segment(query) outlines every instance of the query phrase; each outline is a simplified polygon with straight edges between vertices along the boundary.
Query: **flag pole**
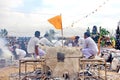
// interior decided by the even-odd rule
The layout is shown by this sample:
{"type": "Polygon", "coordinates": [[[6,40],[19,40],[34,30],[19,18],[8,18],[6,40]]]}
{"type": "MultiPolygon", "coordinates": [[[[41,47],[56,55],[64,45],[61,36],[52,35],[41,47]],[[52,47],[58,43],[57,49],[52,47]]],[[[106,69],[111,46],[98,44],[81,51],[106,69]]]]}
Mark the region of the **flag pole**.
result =
{"type": "MultiPolygon", "coordinates": [[[[62,21],[61,24],[61,29],[62,41],[62,48],[63,46],[63,30],[62,21]]],[[[62,19],[62,15],[60,13],[60,15],[62,19]]]]}
{"type": "Polygon", "coordinates": [[[63,45],[63,32],[62,21],[61,16],[62,18],[61,14],[59,15],[58,15],[47,20],[57,29],[61,29],[62,41],[62,47],[63,45]]]}

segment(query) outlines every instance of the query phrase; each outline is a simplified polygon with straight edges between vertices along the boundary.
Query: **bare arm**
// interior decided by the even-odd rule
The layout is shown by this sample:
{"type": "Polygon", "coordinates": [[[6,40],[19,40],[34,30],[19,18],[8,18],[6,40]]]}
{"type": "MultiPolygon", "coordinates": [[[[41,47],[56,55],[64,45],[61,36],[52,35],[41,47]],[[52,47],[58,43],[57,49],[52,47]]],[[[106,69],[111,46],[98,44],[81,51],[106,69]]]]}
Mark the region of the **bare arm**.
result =
{"type": "Polygon", "coordinates": [[[35,48],[35,54],[38,55],[38,45],[36,45],[35,48]]]}

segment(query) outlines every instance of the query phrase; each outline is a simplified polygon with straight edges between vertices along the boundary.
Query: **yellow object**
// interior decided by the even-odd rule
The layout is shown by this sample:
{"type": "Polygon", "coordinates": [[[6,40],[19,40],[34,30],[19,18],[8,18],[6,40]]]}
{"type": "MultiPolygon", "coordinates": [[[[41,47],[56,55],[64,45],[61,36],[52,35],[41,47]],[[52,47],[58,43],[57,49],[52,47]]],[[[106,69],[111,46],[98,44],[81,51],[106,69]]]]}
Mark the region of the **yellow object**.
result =
{"type": "Polygon", "coordinates": [[[51,24],[55,26],[56,29],[62,29],[62,22],[61,15],[58,15],[54,17],[47,20],[51,23],[51,24]]]}
{"type": "Polygon", "coordinates": [[[100,45],[101,40],[101,36],[98,40],[98,48],[99,52],[98,50],[98,56],[100,53],[100,47],[101,43],[100,45]]]}
{"type": "Polygon", "coordinates": [[[75,39],[75,36],[73,36],[71,37],[69,38],[73,40],[75,39]]]}
{"type": "Polygon", "coordinates": [[[116,44],[114,39],[112,39],[112,46],[114,49],[115,45],[116,44]]]}

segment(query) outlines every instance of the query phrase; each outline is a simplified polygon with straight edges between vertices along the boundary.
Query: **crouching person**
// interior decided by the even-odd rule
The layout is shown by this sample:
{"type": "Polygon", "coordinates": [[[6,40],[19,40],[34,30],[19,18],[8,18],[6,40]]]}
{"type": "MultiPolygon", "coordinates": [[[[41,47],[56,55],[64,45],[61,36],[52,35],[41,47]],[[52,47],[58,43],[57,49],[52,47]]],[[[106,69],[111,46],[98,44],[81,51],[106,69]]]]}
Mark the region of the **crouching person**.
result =
{"type": "Polygon", "coordinates": [[[30,57],[34,57],[36,59],[37,57],[37,59],[41,57],[39,56],[46,54],[43,50],[39,48],[40,40],[39,42],[40,32],[39,31],[35,31],[35,35],[34,33],[35,36],[30,39],[28,43],[27,49],[29,56],[30,57]]]}
{"type": "Polygon", "coordinates": [[[45,56],[46,52],[38,47],[38,55],[34,54],[33,57],[37,59],[41,58],[45,58],[45,56]]]}
{"type": "Polygon", "coordinates": [[[18,48],[15,49],[15,50],[19,60],[25,57],[26,55],[26,51],[18,48]]]}
{"type": "Polygon", "coordinates": [[[89,32],[85,32],[84,35],[85,42],[84,43],[84,49],[83,47],[82,52],[85,58],[90,59],[90,58],[94,58],[97,53],[98,53],[98,49],[97,45],[94,40],[90,37],[90,33],[89,32]]]}
{"type": "Polygon", "coordinates": [[[14,56],[16,60],[19,60],[25,57],[26,55],[26,51],[17,47],[18,46],[14,46],[13,48],[14,52],[14,56]]]}

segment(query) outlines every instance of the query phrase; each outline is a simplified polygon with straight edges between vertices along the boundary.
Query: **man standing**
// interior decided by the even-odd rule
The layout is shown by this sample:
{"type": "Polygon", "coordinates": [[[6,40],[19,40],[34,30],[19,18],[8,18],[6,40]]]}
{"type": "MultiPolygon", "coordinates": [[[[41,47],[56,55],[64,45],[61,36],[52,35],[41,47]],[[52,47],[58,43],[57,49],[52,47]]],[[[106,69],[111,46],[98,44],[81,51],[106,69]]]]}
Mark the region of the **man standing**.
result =
{"type": "Polygon", "coordinates": [[[31,57],[33,54],[34,58],[36,55],[36,58],[39,58],[39,51],[38,46],[39,48],[39,42],[40,32],[39,31],[35,31],[35,36],[33,37],[29,40],[27,48],[28,54],[30,54],[31,57]]]}
{"type": "Polygon", "coordinates": [[[83,47],[82,52],[86,59],[87,57],[88,59],[94,56],[98,53],[98,49],[97,45],[94,40],[90,37],[90,33],[89,32],[85,32],[84,35],[85,42],[84,45],[84,49],[83,47]]]}

